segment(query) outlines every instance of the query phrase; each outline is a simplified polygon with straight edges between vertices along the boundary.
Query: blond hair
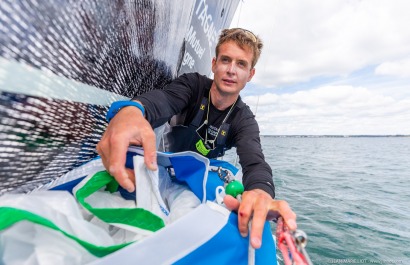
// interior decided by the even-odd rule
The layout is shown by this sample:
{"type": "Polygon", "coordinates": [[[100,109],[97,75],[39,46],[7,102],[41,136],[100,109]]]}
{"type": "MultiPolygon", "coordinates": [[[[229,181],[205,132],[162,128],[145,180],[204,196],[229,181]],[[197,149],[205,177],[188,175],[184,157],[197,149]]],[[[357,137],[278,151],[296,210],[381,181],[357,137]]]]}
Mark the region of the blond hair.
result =
{"type": "Polygon", "coordinates": [[[219,51],[219,47],[224,43],[230,41],[234,41],[240,48],[249,47],[253,53],[252,68],[255,66],[260,56],[263,45],[262,40],[252,32],[248,30],[240,28],[233,28],[231,29],[224,29],[221,33],[215,50],[216,54],[216,57],[218,57],[219,51]]]}

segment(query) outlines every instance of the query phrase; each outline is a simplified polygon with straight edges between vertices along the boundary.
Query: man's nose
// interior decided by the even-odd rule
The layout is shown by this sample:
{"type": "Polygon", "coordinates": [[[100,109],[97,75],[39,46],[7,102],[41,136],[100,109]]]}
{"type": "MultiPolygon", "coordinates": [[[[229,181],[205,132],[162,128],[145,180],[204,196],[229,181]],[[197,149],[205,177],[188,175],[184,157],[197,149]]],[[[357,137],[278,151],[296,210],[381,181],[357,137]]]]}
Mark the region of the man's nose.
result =
{"type": "Polygon", "coordinates": [[[229,73],[235,73],[236,71],[236,64],[233,62],[229,64],[228,63],[227,70],[229,73]]]}

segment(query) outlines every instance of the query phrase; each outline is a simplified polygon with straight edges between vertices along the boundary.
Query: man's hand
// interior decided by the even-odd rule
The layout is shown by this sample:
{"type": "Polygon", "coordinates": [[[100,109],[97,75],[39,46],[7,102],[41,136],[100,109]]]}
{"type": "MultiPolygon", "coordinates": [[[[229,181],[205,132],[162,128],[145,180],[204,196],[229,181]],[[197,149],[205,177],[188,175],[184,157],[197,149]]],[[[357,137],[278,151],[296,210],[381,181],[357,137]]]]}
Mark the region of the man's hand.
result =
{"type": "Polygon", "coordinates": [[[141,111],[135,107],[129,106],[123,108],[113,117],[101,139],[97,146],[97,151],[100,156],[105,167],[112,176],[114,176],[118,183],[124,188],[130,192],[135,191],[135,181],[134,172],[130,169],[125,169],[126,153],[129,145],[141,145],[144,149],[144,157],[145,163],[148,169],[155,170],[157,169],[156,153],[156,141],[155,134],[151,126],[143,116],[141,111]]]}
{"type": "Polygon", "coordinates": [[[238,211],[238,225],[240,233],[244,237],[248,235],[248,223],[252,217],[252,223],[250,239],[252,247],[256,248],[260,248],[262,241],[261,242],[264,225],[266,220],[271,220],[279,216],[282,216],[286,224],[290,230],[296,230],[297,226],[296,221],[296,214],[291,209],[286,201],[272,199],[270,195],[264,191],[259,189],[245,191],[242,195],[242,202],[240,202],[231,196],[229,195],[225,196],[224,202],[228,209],[238,211]]]}

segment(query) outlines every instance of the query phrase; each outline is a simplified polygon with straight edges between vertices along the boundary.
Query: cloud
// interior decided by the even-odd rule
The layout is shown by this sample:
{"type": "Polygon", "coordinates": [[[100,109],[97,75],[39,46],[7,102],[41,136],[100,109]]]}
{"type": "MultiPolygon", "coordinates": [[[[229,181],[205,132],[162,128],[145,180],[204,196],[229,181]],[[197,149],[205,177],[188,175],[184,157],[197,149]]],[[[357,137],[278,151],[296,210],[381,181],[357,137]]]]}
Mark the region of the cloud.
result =
{"type": "Polygon", "coordinates": [[[397,61],[385,62],[379,65],[375,70],[375,74],[378,75],[385,75],[394,76],[402,78],[405,78],[410,77],[410,58],[406,58],[408,59],[399,60],[397,61]]]}
{"type": "Polygon", "coordinates": [[[301,134],[316,135],[321,135],[325,134],[334,135],[375,134],[410,134],[410,99],[395,99],[387,95],[381,94],[363,87],[341,86],[325,86],[314,89],[279,95],[272,93],[259,96],[250,96],[243,98],[252,108],[260,125],[261,133],[267,135],[297,135],[301,134]]]}
{"type": "Polygon", "coordinates": [[[410,23],[410,17],[407,12],[410,8],[410,1],[404,0],[398,0],[394,1],[386,0],[375,1],[371,0],[355,1],[336,0],[328,1],[307,0],[301,1],[294,0],[280,1],[248,0],[239,6],[237,13],[233,20],[232,26],[244,27],[254,31],[264,40],[265,46],[260,61],[256,67],[258,73],[252,82],[268,87],[274,87],[301,82],[308,81],[315,77],[326,76],[346,76],[353,72],[369,65],[378,65],[384,62],[394,61],[410,54],[410,32],[407,28],[410,23]]]}
{"type": "Polygon", "coordinates": [[[256,66],[256,74],[248,86],[252,90],[246,89],[243,94],[244,101],[248,103],[256,114],[262,134],[310,134],[314,135],[333,134],[374,134],[410,134],[410,63],[410,17],[407,12],[410,8],[410,1],[404,0],[363,0],[359,1],[337,0],[328,1],[308,0],[267,1],[261,0],[245,0],[239,7],[231,27],[243,27],[253,31],[263,39],[265,45],[260,60],[256,66]]]}

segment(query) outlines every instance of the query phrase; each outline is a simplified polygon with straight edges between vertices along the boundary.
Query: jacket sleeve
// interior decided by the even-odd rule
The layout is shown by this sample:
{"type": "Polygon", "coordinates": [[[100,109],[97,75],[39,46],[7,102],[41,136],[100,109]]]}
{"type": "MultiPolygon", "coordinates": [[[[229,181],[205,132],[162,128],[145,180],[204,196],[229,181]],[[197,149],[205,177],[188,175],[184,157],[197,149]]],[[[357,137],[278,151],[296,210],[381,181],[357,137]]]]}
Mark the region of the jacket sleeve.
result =
{"type": "Polygon", "coordinates": [[[196,84],[198,77],[194,74],[184,74],[174,80],[166,86],[165,86],[163,90],[153,90],[136,97],[133,99],[140,101],[144,106],[146,113],[146,118],[152,126],[154,128],[158,127],[165,123],[173,116],[181,112],[192,102],[194,93],[197,88],[192,84],[196,84]]]}
{"type": "Polygon", "coordinates": [[[243,182],[245,190],[260,189],[264,190],[274,198],[275,196],[275,189],[273,180],[271,167],[267,164],[261,147],[259,127],[252,113],[251,114],[236,120],[236,124],[240,124],[242,126],[238,126],[234,136],[235,144],[239,158],[243,173],[243,182]]]}

